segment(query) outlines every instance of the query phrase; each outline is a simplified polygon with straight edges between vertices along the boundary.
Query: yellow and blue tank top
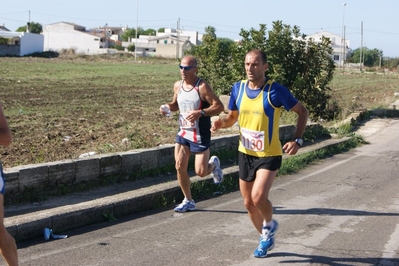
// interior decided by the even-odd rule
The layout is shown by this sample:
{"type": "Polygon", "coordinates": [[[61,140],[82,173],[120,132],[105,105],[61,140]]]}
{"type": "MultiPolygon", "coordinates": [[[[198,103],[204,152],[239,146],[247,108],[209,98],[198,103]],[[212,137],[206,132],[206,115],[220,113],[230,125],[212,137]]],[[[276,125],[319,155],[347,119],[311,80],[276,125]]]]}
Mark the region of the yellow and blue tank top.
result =
{"type": "Polygon", "coordinates": [[[246,154],[258,157],[265,157],[282,155],[282,149],[279,137],[279,124],[281,109],[283,107],[289,110],[298,102],[292,95],[287,88],[275,82],[268,80],[263,87],[257,90],[248,89],[248,80],[243,80],[234,84],[232,90],[229,105],[229,110],[238,110],[239,114],[238,121],[240,129],[240,137],[238,150],[246,154]]]}

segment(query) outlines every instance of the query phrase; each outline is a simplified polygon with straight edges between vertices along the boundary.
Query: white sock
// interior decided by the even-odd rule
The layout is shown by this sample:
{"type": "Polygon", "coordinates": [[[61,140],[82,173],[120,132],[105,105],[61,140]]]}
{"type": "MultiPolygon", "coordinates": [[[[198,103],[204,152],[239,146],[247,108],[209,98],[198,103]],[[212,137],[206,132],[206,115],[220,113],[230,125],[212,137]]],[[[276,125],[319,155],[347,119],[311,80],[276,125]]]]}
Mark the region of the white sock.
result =
{"type": "Polygon", "coordinates": [[[268,222],[264,221],[263,224],[264,228],[265,226],[268,227],[273,228],[274,223],[272,219],[270,222],[268,222]]]}

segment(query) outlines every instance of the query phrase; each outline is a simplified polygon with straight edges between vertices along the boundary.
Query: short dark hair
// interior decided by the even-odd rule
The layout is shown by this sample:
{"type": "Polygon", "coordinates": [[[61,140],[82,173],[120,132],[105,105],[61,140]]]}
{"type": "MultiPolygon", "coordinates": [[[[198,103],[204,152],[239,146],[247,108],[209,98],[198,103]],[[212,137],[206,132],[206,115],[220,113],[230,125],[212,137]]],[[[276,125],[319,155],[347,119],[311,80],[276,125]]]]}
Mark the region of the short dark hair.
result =
{"type": "Polygon", "coordinates": [[[260,55],[264,64],[267,63],[267,56],[265,52],[259,49],[253,49],[246,54],[255,54],[260,55]]]}

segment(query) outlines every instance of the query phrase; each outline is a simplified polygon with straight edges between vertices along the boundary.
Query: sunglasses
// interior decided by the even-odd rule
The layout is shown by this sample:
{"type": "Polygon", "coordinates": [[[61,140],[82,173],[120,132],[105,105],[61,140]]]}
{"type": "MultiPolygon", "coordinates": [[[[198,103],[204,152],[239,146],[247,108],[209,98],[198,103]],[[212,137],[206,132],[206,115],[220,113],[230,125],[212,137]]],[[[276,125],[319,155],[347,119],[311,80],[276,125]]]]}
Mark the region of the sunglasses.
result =
{"type": "Polygon", "coordinates": [[[193,68],[197,68],[194,66],[185,66],[179,65],[179,68],[182,69],[186,70],[187,71],[191,70],[193,68]]]}

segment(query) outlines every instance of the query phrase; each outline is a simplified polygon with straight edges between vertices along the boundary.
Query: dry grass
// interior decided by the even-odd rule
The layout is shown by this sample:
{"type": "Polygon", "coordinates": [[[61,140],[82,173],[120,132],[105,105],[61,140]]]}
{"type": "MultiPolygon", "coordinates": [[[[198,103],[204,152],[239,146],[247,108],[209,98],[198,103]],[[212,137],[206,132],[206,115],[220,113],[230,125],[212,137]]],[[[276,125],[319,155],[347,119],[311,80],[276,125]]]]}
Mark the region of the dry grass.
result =
{"type": "MultiPolygon", "coordinates": [[[[171,100],[173,83],[180,78],[176,60],[147,59],[134,61],[134,57],[125,55],[103,56],[68,56],[50,59],[36,58],[0,58],[0,100],[3,104],[8,121],[13,133],[13,144],[6,148],[2,147],[0,159],[6,167],[76,158],[81,154],[93,151],[97,153],[109,153],[134,149],[151,147],[174,142],[177,126],[176,118],[168,119],[159,115],[158,110],[160,105],[171,100]]],[[[344,116],[355,108],[372,108],[386,106],[394,100],[394,93],[399,91],[398,75],[343,73],[338,72],[332,83],[333,98],[340,103],[345,111],[344,116]]],[[[230,133],[232,131],[225,131],[218,134],[230,133]]]]}

